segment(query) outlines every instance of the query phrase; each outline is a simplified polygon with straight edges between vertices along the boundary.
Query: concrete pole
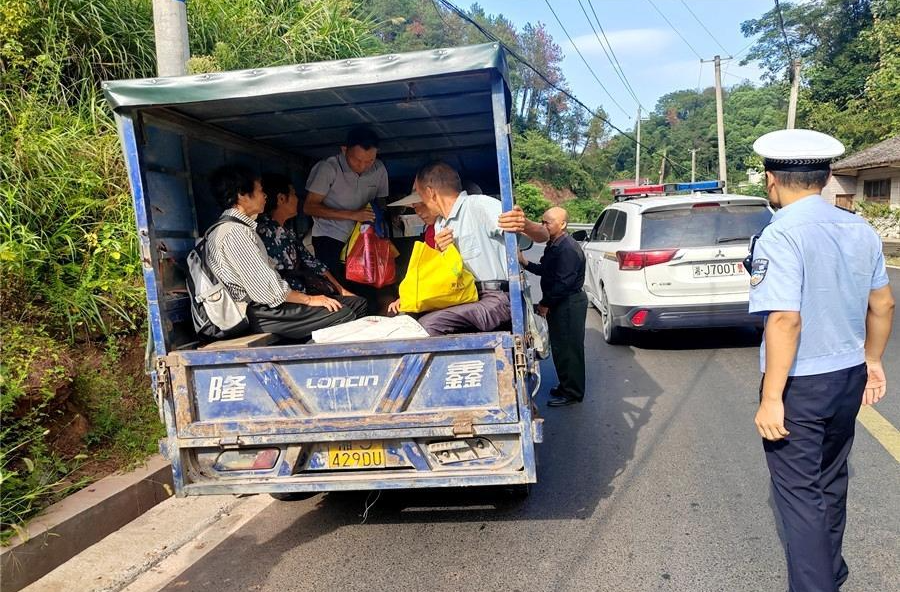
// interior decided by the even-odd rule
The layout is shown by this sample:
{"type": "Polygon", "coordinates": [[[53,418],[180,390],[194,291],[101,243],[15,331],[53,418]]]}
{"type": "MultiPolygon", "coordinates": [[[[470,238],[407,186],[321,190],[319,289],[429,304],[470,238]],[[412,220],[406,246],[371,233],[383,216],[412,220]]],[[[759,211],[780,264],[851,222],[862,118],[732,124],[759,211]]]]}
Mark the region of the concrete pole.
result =
{"type": "Polygon", "coordinates": [[[637,113],[636,126],[636,138],[637,142],[636,147],[635,181],[635,185],[638,186],[641,184],[640,173],[640,161],[641,147],[640,143],[641,139],[641,109],[639,105],[637,113]]]}
{"type": "Polygon", "coordinates": [[[796,111],[799,88],[801,61],[798,59],[793,61],[792,66],[792,82],[790,94],[786,129],[795,129],[796,111]]]}
{"type": "Polygon", "coordinates": [[[187,74],[187,62],[190,56],[187,23],[186,4],[185,0],[153,0],[153,10],[158,76],[178,76],[187,74]]]}
{"type": "Polygon", "coordinates": [[[696,155],[697,149],[691,149],[691,183],[695,182],[696,176],[696,155]]]}
{"type": "Polygon", "coordinates": [[[663,184],[665,173],[666,164],[667,148],[664,148],[663,151],[661,161],[659,181],[659,184],[663,184]]]}
{"type": "Polygon", "coordinates": [[[714,56],[715,70],[716,98],[717,127],[718,141],[719,179],[723,182],[724,190],[727,190],[727,170],[724,127],[723,106],[723,100],[721,78],[721,64],[720,55],[714,56]]]}

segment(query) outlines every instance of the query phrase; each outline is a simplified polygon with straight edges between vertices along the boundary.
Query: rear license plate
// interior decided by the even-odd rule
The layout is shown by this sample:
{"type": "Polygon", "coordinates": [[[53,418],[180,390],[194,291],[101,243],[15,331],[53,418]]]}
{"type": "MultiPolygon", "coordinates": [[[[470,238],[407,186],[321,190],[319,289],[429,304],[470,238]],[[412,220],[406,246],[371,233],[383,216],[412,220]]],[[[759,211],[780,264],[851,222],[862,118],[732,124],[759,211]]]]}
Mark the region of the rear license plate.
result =
{"type": "Polygon", "coordinates": [[[707,264],[693,265],[693,278],[725,277],[743,275],[747,273],[740,262],[730,262],[726,263],[711,263],[707,264]]]}
{"type": "Polygon", "coordinates": [[[330,444],[328,448],[328,468],[335,469],[378,468],[385,468],[385,451],[382,443],[373,441],[353,441],[330,444]]]}

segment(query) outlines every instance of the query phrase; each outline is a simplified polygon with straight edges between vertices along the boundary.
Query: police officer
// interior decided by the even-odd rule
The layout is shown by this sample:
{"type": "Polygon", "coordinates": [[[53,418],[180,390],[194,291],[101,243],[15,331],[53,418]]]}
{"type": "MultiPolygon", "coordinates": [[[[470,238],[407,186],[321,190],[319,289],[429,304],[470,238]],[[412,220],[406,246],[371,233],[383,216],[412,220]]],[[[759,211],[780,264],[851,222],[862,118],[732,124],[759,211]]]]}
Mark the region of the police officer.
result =
{"type": "Polygon", "coordinates": [[[833,206],[819,195],[830,175],[830,160],[844,152],[844,146],[833,137],[810,130],[782,130],[763,135],[752,147],[764,160],[767,193],[776,213],[753,246],[751,270],[750,312],[766,316],[764,339],[759,356],[763,376],[755,424],[762,437],[777,514],[783,528],[790,591],[835,592],[849,576],[841,551],[845,523],[848,476],[847,460],[854,437],[855,419],[861,404],[873,404],[885,394],[886,381],[881,359],[891,331],[894,302],[889,286],[879,237],[861,217],[833,206]]]}

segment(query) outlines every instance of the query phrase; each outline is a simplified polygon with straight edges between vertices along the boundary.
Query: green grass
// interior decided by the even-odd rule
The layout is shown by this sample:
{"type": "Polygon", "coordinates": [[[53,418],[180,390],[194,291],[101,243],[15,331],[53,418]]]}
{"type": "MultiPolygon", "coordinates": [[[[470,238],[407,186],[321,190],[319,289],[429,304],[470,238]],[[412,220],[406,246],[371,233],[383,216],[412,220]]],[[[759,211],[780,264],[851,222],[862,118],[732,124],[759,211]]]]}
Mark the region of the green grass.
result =
{"type": "MultiPolygon", "coordinates": [[[[106,350],[98,360],[86,361],[80,366],[74,382],[76,404],[85,411],[90,427],[84,438],[85,445],[91,449],[93,459],[115,459],[120,466],[131,467],[157,450],[158,442],[165,434],[152,393],[148,377],[141,372],[136,363],[123,364],[125,352],[119,340],[113,338],[107,341],[106,350]]],[[[133,357],[137,354],[132,350],[128,353],[133,357]]]]}
{"type": "MultiPolygon", "coordinates": [[[[142,364],[142,331],[146,306],[127,178],[112,114],[99,89],[103,80],[155,76],[155,62],[151,2],[146,0],[3,0],[0,4],[0,335],[4,352],[0,368],[0,539],[7,540],[33,513],[107,470],[129,467],[154,452],[163,431],[142,364]]],[[[344,0],[202,0],[191,3],[189,13],[194,70],[222,70],[351,57],[373,52],[377,45],[361,3],[344,0]]]]}
{"type": "Polygon", "coordinates": [[[34,331],[26,327],[5,325],[0,328],[3,346],[3,356],[0,365],[0,412],[4,419],[0,439],[0,542],[9,537],[17,524],[40,508],[46,500],[66,490],[63,478],[73,467],[50,452],[48,443],[51,430],[47,426],[59,409],[60,394],[64,392],[71,382],[72,361],[66,355],[65,349],[41,330],[34,331]]]}
{"type": "Polygon", "coordinates": [[[128,469],[156,451],[158,439],[165,435],[147,379],[143,372],[139,339],[132,337],[124,341],[111,337],[103,346],[83,344],[76,353],[66,344],[28,326],[5,323],[2,327],[3,357],[0,367],[0,410],[4,418],[0,442],[0,542],[4,542],[18,530],[19,526],[42,508],[111,470],[128,469]]]}

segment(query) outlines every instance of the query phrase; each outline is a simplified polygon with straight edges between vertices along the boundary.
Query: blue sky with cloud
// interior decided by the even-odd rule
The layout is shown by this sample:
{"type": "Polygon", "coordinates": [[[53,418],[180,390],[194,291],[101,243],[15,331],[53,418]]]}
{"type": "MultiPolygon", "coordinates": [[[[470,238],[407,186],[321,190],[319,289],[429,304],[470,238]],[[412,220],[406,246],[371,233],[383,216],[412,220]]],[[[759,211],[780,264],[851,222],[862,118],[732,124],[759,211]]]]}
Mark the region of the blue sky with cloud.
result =
{"type": "MultiPolygon", "coordinates": [[[[773,7],[771,0],[683,0],[652,0],[686,39],[687,43],[679,37],[647,0],[590,0],[627,78],[644,108],[653,109],[660,96],[676,90],[712,86],[714,82],[713,63],[701,64],[689,45],[707,60],[718,54],[727,55],[685,8],[685,3],[730,54],[744,51],[752,41],[741,34],[740,23],[751,18],[757,18],[773,7]]],[[[551,4],[575,43],[603,84],[625,111],[619,109],[601,89],[568,40],[544,0],[482,0],[478,3],[489,13],[502,13],[520,28],[528,22],[543,22],[564,52],[563,72],[574,94],[589,106],[602,105],[610,115],[614,124],[623,128],[633,128],[637,106],[615,74],[577,0],[550,0],[551,4]]],[[[754,63],[739,67],[739,58],[723,65],[723,85],[730,86],[746,79],[758,84],[761,71],[754,63]]],[[[586,0],[580,1],[592,19],[591,8],[586,0]]]]}

